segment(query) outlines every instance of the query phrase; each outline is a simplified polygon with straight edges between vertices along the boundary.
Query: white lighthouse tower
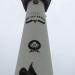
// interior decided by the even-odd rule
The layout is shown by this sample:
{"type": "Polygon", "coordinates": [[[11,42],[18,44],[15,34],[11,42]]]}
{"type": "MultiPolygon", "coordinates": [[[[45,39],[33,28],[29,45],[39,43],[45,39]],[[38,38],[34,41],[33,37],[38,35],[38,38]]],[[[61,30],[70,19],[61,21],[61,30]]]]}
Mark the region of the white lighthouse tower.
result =
{"type": "Polygon", "coordinates": [[[47,31],[46,21],[46,17],[45,13],[47,10],[51,1],[52,0],[22,0],[23,5],[26,12],[26,16],[25,23],[24,27],[23,34],[21,42],[20,50],[19,53],[18,60],[16,68],[15,75],[53,75],[52,67],[51,58],[49,44],[48,36],[47,31]]]}

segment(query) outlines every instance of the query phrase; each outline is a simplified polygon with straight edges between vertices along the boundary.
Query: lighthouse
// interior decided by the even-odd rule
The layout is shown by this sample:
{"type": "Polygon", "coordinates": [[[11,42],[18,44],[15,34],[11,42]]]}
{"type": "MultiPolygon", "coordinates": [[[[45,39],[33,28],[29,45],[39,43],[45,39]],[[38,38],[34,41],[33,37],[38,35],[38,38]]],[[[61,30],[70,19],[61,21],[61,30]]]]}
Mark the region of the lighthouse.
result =
{"type": "Polygon", "coordinates": [[[51,1],[52,0],[22,0],[23,6],[26,12],[26,16],[24,26],[22,38],[21,42],[20,49],[18,57],[18,59],[16,67],[15,75],[53,75],[52,66],[51,56],[50,51],[49,42],[47,30],[46,16],[45,13],[46,13],[51,1]]]}

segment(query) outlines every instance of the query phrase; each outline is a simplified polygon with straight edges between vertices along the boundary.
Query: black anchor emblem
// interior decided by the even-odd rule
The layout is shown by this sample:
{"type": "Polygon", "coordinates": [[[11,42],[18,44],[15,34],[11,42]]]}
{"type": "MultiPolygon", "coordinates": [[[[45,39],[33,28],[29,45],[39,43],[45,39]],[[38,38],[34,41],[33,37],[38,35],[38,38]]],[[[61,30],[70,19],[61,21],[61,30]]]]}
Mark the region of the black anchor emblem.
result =
{"type": "Polygon", "coordinates": [[[30,52],[39,52],[39,50],[41,47],[41,46],[40,42],[36,40],[33,40],[29,42],[28,46],[30,50],[30,52]]]}

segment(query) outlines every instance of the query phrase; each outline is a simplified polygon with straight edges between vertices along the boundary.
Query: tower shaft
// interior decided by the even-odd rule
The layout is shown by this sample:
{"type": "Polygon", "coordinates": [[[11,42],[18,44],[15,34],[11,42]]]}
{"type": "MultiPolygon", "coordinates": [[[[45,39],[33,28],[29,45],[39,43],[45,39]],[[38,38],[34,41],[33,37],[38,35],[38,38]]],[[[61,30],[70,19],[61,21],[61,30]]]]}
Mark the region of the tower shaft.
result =
{"type": "Polygon", "coordinates": [[[40,0],[38,4],[34,4],[33,1],[30,1],[28,4],[26,16],[24,28],[22,37],[20,49],[18,58],[18,62],[17,63],[15,75],[53,75],[52,72],[52,66],[50,52],[49,43],[47,31],[46,21],[46,17],[45,13],[44,4],[40,0]]]}

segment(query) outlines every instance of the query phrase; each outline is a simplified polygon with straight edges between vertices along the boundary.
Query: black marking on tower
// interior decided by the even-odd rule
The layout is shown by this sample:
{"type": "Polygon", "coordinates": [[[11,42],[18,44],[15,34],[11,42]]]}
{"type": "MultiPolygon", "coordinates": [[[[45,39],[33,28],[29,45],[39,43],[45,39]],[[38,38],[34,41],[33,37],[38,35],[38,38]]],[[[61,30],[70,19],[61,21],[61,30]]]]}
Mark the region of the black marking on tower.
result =
{"type": "Polygon", "coordinates": [[[28,43],[28,47],[30,50],[30,52],[41,52],[39,50],[41,47],[41,43],[40,42],[36,40],[33,40],[28,43]]]}
{"type": "Polygon", "coordinates": [[[19,75],[37,75],[37,74],[34,69],[33,66],[33,61],[29,67],[29,68],[28,72],[27,69],[23,67],[23,69],[22,67],[19,73],[19,75]]]}

